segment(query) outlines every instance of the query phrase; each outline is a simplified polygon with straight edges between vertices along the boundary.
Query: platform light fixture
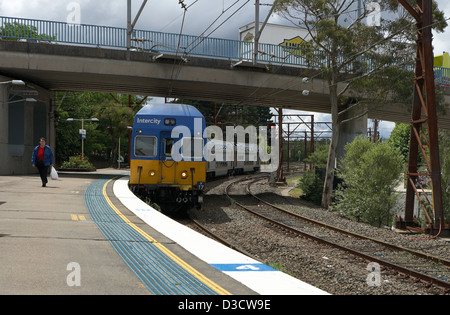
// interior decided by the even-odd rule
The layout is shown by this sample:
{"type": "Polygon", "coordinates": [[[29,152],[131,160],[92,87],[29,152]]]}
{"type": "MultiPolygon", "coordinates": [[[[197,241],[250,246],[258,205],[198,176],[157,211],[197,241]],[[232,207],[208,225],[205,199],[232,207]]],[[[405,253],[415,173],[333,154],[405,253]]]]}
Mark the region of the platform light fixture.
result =
{"type": "Polygon", "coordinates": [[[11,104],[21,102],[29,102],[33,103],[37,102],[37,100],[33,98],[28,98],[24,99],[18,100],[7,102],[7,104],[11,104]]]}
{"type": "Polygon", "coordinates": [[[152,57],[153,62],[154,61],[164,56],[165,55],[161,53],[161,54],[156,55],[152,57]]]}
{"type": "Polygon", "coordinates": [[[0,82],[0,84],[11,84],[15,86],[24,86],[26,85],[24,81],[20,80],[12,80],[8,81],[0,82]]]}

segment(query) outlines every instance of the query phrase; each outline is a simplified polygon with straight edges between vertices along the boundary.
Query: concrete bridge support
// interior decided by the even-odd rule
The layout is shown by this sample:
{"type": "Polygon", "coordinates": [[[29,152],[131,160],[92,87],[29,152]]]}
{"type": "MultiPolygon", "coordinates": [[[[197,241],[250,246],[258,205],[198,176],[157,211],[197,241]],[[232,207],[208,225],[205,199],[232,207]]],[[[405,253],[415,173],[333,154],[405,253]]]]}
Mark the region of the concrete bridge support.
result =
{"type": "Polygon", "coordinates": [[[345,156],[345,145],[352,142],[356,138],[359,136],[367,136],[368,115],[367,113],[363,114],[362,113],[365,109],[360,108],[362,107],[357,106],[356,108],[352,108],[347,111],[341,115],[340,119],[343,123],[341,125],[338,145],[336,155],[338,161],[345,156]]]}
{"type": "Polygon", "coordinates": [[[52,93],[38,87],[14,84],[10,78],[0,76],[0,175],[11,175],[37,173],[37,170],[32,167],[31,162],[32,152],[35,146],[39,144],[39,137],[47,137],[47,143],[55,150],[55,133],[53,111],[54,98],[52,93]]]}

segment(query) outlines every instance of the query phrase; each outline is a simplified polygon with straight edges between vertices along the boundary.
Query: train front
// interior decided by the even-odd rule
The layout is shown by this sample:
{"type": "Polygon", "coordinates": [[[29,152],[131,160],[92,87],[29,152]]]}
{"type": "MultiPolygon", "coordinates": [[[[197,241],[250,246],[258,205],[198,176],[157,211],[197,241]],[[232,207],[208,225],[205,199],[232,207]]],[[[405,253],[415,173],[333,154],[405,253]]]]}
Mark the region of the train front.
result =
{"type": "Polygon", "coordinates": [[[132,133],[130,179],[130,186],[133,192],[157,205],[164,211],[170,212],[194,206],[200,208],[203,201],[202,192],[205,186],[206,176],[206,162],[203,156],[203,147],[206,140],[202,137],[205,126],[205,120],[202,114],[193,106],[182,104],[168,104],[162,103],[148,105],[144,107],[136,114],[132,133]]]}

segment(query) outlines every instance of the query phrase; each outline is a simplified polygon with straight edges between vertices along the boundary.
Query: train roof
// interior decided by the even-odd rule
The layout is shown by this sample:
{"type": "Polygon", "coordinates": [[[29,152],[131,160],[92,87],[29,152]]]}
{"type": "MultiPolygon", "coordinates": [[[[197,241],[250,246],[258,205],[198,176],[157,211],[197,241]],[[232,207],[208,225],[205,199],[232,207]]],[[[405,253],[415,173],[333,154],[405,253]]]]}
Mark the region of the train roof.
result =
{"type": "Polygon", "coordinates": [[[197,117],[203,117],[202,113],[192,105],[183,104],[167,103],[152,103],[143,107],[136,115],[137,116],[145,115],[158,116],[162,116],[166,117],[170,116],[197,117]]]}

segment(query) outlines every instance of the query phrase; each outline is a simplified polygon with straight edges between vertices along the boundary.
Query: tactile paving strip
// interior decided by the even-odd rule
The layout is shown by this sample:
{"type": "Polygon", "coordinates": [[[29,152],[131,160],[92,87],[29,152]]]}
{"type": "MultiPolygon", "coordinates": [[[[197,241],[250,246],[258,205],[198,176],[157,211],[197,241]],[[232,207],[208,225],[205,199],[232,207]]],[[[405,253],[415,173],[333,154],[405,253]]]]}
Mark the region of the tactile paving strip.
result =
{"type": "Polygon", "coordinates": [[[189,295],[196,295],[207,294],[214,295],[218,293],[203,283],[171,259],[164,253],[151,241],[146,238],[138,231],[125,221],[109,204],[105,197],[103,187],[114,177],[110,176],[96,181],[88,186],[84,195],[85,201],[90,217],[95,223],[120,256],[139,278],[142,282],[153,294],[176,295],[184,294],[189,295]]]}

